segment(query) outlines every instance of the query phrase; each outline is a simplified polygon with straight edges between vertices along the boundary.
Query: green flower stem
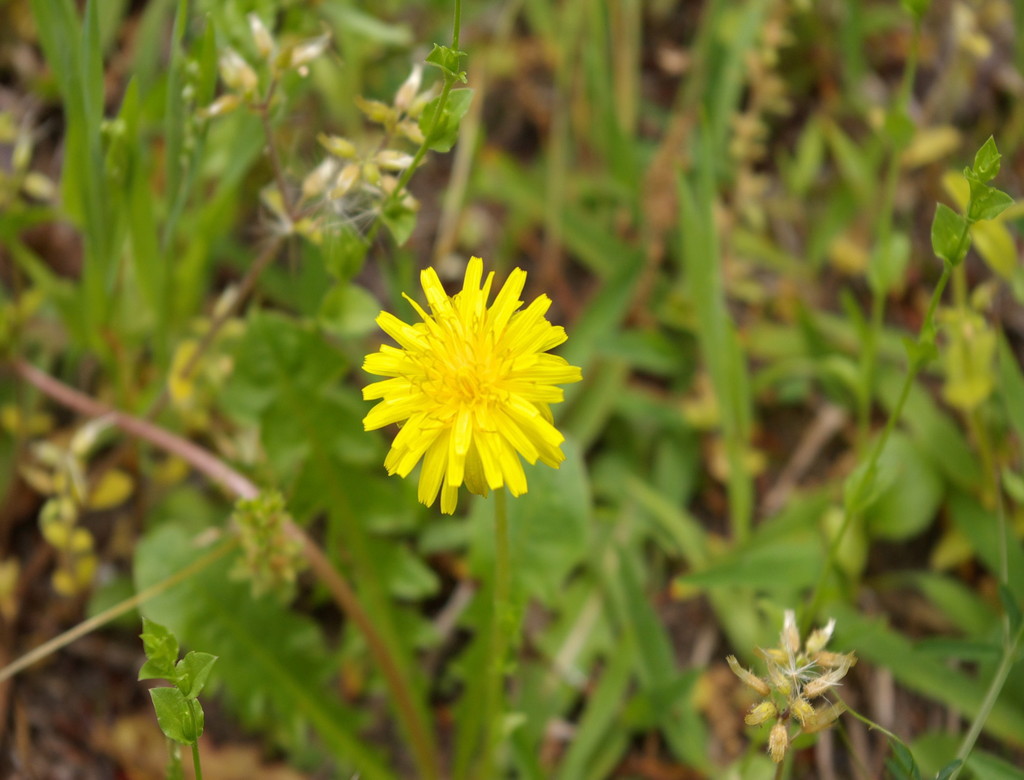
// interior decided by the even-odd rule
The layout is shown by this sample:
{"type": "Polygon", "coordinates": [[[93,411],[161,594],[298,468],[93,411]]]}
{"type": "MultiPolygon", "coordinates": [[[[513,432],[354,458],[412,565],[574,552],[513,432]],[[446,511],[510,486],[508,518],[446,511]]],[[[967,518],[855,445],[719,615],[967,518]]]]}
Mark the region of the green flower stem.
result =
{"type": "Polygon", "coordinates": [[[518,627],[514,626],[510,601],[510,562],[506,497],[504,489],[499,489],[494,493],[495,525],[495,547],[494,596],[489,667],[489,679],[485,697],[483,725],[483,750],[477,775],[482,780],[491,780],[494,776],[493,767],[495,750],[500,741],[502,732],[505,671],[505,660],[512,637],[518,627]]]}
{"type": "MultiPolygon", "coordinates": [[[[1017,654],[1024,636],[1024,622],[1013,637],[1004,639],[1004,645],[1001,659],[977,714],[972,723],[970,729],[961,743],[956,758],[965,763],[972,750],[1000,694],[1010,672],[1015,663],[1017,654]]],[[[950,780],[956,780],[963,763],[950,775],[950,780]]]]}
{"type": "MultiPolygon", "coordinates": [[[[831,542],[809,604],[801,622],[802,630],[807,631],[820,609],[825,583],[830,573],[836,566],[838,551],[847,531],[855,519],[863,515],[863,501],[874,480],[878,461],[901,415],[914,382],[923,365],[923,360],[918,356],[912,356],[898,398],[890,413],[883,430],[872,449],[861,473],[848,495],[845,504],[843,521],[831,542]]],[[[933,321],[935,312],[952,272],[952,266],[946,262],[942,274],[934,290],[917,338],[918,346],[931,342],[934,329],[933,321]]]]}
{"type": "Polygon", "coordinates": [[[127,613],[203,570],[224,556],[238,545],[238,537],[230,537],[176,573],[97,614],[35,648],[0,670],[0,683],[14,676],[44,658],[119,617],[127,613]]]}
{"type": "Polygon", "coordinates": [[[872,720],[851,707],[843,700],[840,698],[840,702],[846,707],[845,711],[856,719],[865,724],[869,729],[879,731],[892,740],[902,745],[909,750],[909,748],[904,741],[892,732],[872,720]]]}
{"type": "MultiPolygon", "coordinates": [[[[424,139],[415,153],[411,164],[403,170],[393,191],[390,196],[389,201],[396,200],[402,193],[436,137],[438,129],[442,120],[445,106],[456,79],[453,75],[446,72],[444,78],[444,83],[430,130],[424,134],[424,139]]],[[[457,51],[460,38],[461,16],[461,0],[455,0],[452,42],[452,48],[457,51]]]]}
{"type": "MultiPolygon", "coordinates": [[[[337,604],[363,634],[390,690],[397,714],[410,740],[420,775],[426,778],[438,778],[438,767],[434,747],[426,721],[414,700],[411,683],[391,648],[363,607],[351,586],[312,539],[299,527],[290,522],[285,525],[288,534],[299,542],[312,569],[331,594],[337,604]]],[[[236,496],[252,500],[260,491],[254,483],[207,450],[148,421],[114,409],[68,386],[21,360],[12,363],[15,373],[55,400],[74,410],[91,417],[105,417],[126,432],[180,457],[198,471],[236,496]]],[[[71,641],[103,623],[92,625],[98,616],[71,630],[75,631],[86,625],[91,626],[66,641],[71,641]]]]}

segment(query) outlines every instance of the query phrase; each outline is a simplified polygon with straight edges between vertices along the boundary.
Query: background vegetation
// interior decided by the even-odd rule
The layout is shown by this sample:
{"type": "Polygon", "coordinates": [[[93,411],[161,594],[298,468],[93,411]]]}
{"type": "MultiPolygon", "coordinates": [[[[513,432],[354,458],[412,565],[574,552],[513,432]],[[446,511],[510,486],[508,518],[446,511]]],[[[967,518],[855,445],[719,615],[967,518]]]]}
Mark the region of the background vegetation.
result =
{"type": "MultiPolygon", "coordinates": [[[[729,653],[760,673],[759,649],[777,645],[785,609],[796,609],[802,630],[837,619],[830,648],[858,656],[836,695],[907,744],[909,750],[847,713],[833,729],[798,739],[780,770],[787,777],[930,777],[974,746],[961,777],[1020,777],[1024,754],[1020,606],[1024,593],[1024,291],[1019,208],[961,175],[990,135],[1003,156],[993,185],[1017,197],[1024,177],[1024,5],[1007,0],[910,2],[465,0],[455,42],[449,2],[10,0],[0,6],[0,312],[3,501],[0,507],[0,668],[106,608],[143,593],[141,614],[171,628],[185,647],[219,656],[204,693],[206,776],[632,778],[775,777],[763,729],[743,726],[753,696],[725,665],[729,653]],[[422,266],[456,282],[472,253],[503,277],[516,265],[528,270],[527,300],[546,292],[571,338],[558,351],[585,374],[555,411],[569,457],[560,470],[529,469],[529,493],[509,503],[513,595],[523,632],[507,658],[508,692],[496,770],[480,765],[494,551],[490,501],[475,499],[454,518],[417,504],[415,482],[387,476],[381,464],[393,431],[364,433],[361,360],[384,340],[372,320],[382,308],[409,320],[422,266]],[[932,230],[937,201],[972,220],[944,215],[932,230]],[[217,456],[204,469],[188,441],[217,456]]],[[[162,776],[167,753],[138,671],[144,660],[133,602],[73,642],[0,672],[0,775],[162,776]]]]}

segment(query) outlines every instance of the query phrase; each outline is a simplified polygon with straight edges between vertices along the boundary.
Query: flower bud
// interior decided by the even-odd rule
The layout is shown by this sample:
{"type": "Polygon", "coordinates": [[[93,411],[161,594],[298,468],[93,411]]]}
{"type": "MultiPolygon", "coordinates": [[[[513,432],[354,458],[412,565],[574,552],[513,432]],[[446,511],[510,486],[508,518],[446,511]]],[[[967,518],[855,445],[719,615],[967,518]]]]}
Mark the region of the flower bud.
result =
{"type": "Polygon", "coordinates": [[[355,157],[357,153],[355,145],[349,140],[339,136],[329,135],[320,132],[317,136],[318,142],[332,155],[345,159],[350,159],[355,157]]]}
{"type": "Polygon", "coordinates": [[[726,659],[728,664],[733,672],[742,682],[762,696],[768,696],[771,692],[769,685],[763,680],[741,666],[735,656],[729,655],[726,659]]]}
{"type": "Polygon", "coordinates": [[[412,155],[407,154],[393,150],[386,149],[381,151],[376,155],[375,160],[376,164],[381,168],[387,170],[398,171],[406,169],[412,164],[413,160],[412,155]]]}
{"type": "Polygon", "coordinates": [[[274,41],[269,31],[257,14],[251,12],[247,17],[250,27],[251,34],[257,50],[261,57],[265,59],[274,51],[274,41]]]}
{"type": "Polygon", "coordinates": [[[328,31],[319,36],[301,41],[286,48],[278,57],[277,64],[281,69],[301,69],[310,62],[320,56],[326,49],[330,41],[331,36],[328,31]]]}
{"type": "Polygon", "coordinates": [[[400,111],[404,112],[410,107],[418,92],[422,81],[422,65],[416,64],[409,76],[399,89],[396,94],[394,102],[394,107],[400,111]]]}
{"type": "Polygon", "coordinates": [[[226,47],[219,58],[219,69],[221,77],[228,88],[244,96],[254,94],[258,86],[258,77],[254,69],[236,52],[232,49],[226,47]]]}
{"type": "Polygon", "coordinates": [[[785,725],[780,721],[773,726],[769,736],[768,751],[770,756],[775,763],[781,763],[783,760],[788,749],[789,741],[788,731],[785,725]]]}
{"type": "Polygon", "coordinates": [[[765,700],[755,705],[754,705],[744,718],[744,722],[748,725],[753,726],[761,725],[768,720],[777,716],[778,712],[777,708],[771,700],[765,700]]]}

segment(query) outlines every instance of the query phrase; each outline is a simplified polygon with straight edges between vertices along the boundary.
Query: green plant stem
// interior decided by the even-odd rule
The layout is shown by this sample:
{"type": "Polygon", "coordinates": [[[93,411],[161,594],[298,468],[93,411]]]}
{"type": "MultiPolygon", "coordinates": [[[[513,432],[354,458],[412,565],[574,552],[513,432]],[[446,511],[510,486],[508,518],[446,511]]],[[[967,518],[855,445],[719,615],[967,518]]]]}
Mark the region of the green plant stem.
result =
{"type": "Polygon", "coordinates": [[[224,556],[238,545],[237,536],[226,540],[176,573],[97,614],[28,652],[7,666],[0,670],[0,683],[12,677],[46,657],[166,591],[203,570],[224,556]]]}
{"type": "MultiPolygon", "coordinates": [[[[400,197],[416,169],[422,161],[434,140],[443,117],[444,109],[456,78],[446,72],[444,78],[444,83],[429,132],[425,133],[424,139],[415,153],[412,162],[402,172],[393,191],[381,210],[386,210],[388,204],[400,197]]],[[[457,50],[460,38],[461,18],[461,0],[455,0],[452,42],[452,49],[457,50]]]]}
{"type": "Polygon", "coordinates": [[[193,763],[195,776],[195,780],[203,780],[203,776],[201,768],[200,761],[198,742],[191,744],[192,751],[193,763]]]}
{"type": "MultiPolygon", "coordinates": [[[[995,673],[990,683],[978,712],[973,721],[958,750],[956,758],[964,763],[970,754],[1000,694],[1010,672],[1015,663],[1017,654],[1024,636],[1024,624],[1022,624],[1012,638],[1007,637],[1004,641],[1003,653],[995,673]]],[[[963,763],[950,775],[950,780],[955,780],[963,763]]]]}
{"type": "MultiPolygon", "coordinates": [[[[438,768],[430,731],[413,700],[412,687],[390,647],[362,605],[351,586],[314,541],[294,523],[288,522],[285,527],[290,536],[300,542],[305,556],[315,574],[326,587],[343,613],[349,617],[364,636],[390,690],[397,714],[410,740],[421,776],[427,778],[438,778],[438,768]]],[[[114,409],[64,384],[21,360],[12,363],[15,372],[47,395],[68,407],[90,417],[106,417],[121,429],[166,451],[179,456],[197,470],[239,498],[255,498],[260,492],[258,487],[219,458],[196,444],[150,422],[114,409]]]]}
{"type": "MultiPolygon", "coordinates": [[[[858,399],[858,437],[861,447],[865,444],[869,435],[872,400],[876,366],[878,342],[884,322],[886,290],[872,289],[871,313],[860,360],[861,378],[862,384],[858,399]]],[[[895,197],[901,164],[900,157],[904,145],[901,138],[898,143],[893,143],[883,189],[883,199],[876,230],[879,257],[878,262],[884,265],[890,263],[890,257],[895,197]]],[[[917,68],[920,37],[920,23],[915,23],[911,43],[895,105],[892,110],[906,116],[917,68]]]]}
{"type": "MultiPolygon", "coordinates": [[[[825,583],[831,571],[835,568],[838,551],[847,531],[855,519],[863,515],[863,503],[874,481],[878,460],[899,420],[914,382],[923,365],[923,360],[917,355],[911,357],[897,401],[890,412],[884,428],[874,445],[859,477],[848,493],[845,503],[843,521],[829,546],[826,560],[823,565],[806,611],[801,622],[802,630],[807,631],[820,609],[825,583]]],[[[947,261],[943,268],[943,272],[934,290],[917,338],[918,346],[931,342],[934,328],[933,321],[936,309],[951,275],[952,267],[947,261]]]]}
{"type": "Polygon", "coordinates": [[[504,489],[499,489],[494,493],[495,525],[495,551],[494,592],[488,686],[485,695],[483,727],[483,748],[477,776],[482,780],[490,780],[493,776],[494,754],[502,735],[503,707],[505,672],[505,660],[513,630],[510,600],[510,563],[506,497],[504,489]]]}

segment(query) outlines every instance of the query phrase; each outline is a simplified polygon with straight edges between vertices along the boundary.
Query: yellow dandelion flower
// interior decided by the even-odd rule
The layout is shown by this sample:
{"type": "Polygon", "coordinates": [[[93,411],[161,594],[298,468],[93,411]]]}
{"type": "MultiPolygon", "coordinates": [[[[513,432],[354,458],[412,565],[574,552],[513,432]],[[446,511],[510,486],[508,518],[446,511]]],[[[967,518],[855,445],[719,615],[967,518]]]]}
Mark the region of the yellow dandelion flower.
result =
{"type": "Polygon", "coordinates": [[[565,457],[560,447],[565,438],[555,427],[549,405],[563,400],[563,390],[558,385],[581,381],[581,369],[547,352],[567,339],[564,328],[553,325],[544,317],[552,301],[544,294],[520,311],[526,272],[516,268],[488,307],[494,272],[483,281],[483,262],[474,256],[466,268],[462,291],[449,298],[432,267],[420,274],[430,313],[405,296],[423,321],[411,325],[384,311],[376,322],[400,347],[385,345],[365,358],[364,371],[387,378],[363,389],[364,400],[380,400],[363,420],[367,432],[396,422],[402,425],[383,464],[389,473],[406,477],[422,458],[423,462],[418,491],[419,500],[430,507],[441,492],[441,512],[454,513],[460,485],[481,496],[506,485],[514,497],[527,492],[527,482],[520,458],[557,468],[565,457]]]}

